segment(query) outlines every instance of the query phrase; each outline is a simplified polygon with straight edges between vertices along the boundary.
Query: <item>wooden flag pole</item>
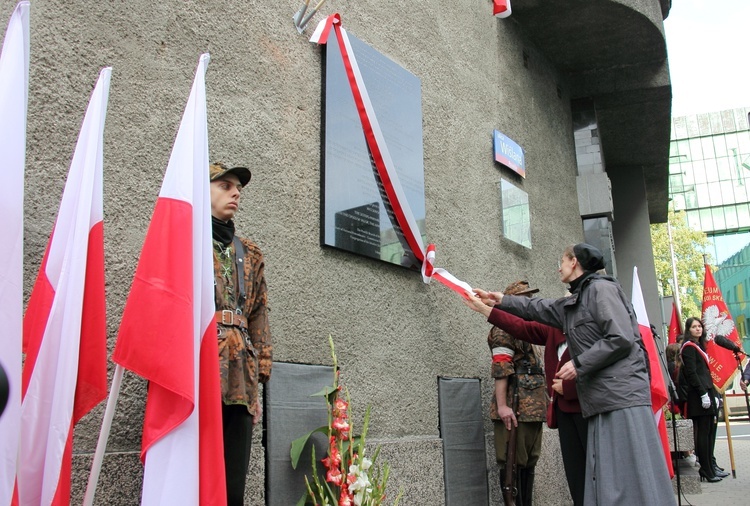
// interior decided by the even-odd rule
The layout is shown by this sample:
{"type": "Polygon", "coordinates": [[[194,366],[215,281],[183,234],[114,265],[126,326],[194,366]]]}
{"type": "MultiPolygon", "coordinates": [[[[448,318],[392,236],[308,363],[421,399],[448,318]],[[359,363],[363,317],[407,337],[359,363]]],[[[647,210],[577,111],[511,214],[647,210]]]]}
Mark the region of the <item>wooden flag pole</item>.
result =
{"type": "Polygon", "coordinates": [[[115,370],[107,404],[96,448],[83,504],[85,506],[92,506],[105,451],[117,401],[119,396],[124,369],[121,365],[117,364],[115,370]]]}
{"type": "Polygon", "coordinates": [[[723,407],[724,419],[726,429],[728,446],[730,459],[730,463],[732,474],[733,479],[736,479],[736,473],[734,456],[733,451],[733,446],[731,436],[731,431],[729,419],[729,411],[727,405],[727,401],[725,392],[722,392],[723,407]]]}

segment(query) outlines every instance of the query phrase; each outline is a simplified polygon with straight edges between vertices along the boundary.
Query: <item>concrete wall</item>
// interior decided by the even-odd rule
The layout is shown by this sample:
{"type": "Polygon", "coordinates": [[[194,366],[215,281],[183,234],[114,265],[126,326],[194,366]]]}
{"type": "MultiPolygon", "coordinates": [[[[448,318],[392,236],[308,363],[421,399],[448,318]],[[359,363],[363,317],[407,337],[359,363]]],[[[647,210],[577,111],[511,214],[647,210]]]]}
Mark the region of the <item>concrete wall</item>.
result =
{"type": "MultiPolygon", "coordinates": [[[[25,204],[25,283],[28,296],[52,227],[83,114],[100,67],[113,65],[104,154],[104,214],[109,347],[112,351],[120,317],[200,53],[211,52],[207,84],[211,158],[252,167],[254,180],[244,192],[237,229],[260,244],[266,259],[275,360],[330,365],[326,336],[334,335],[345,381],[361,417],[367,403],[373,406],[369,437],[386,442],[394,489],[404,487],[403,504],[437,504],[442,500],[441,447],[438,430],[437,376],[489,378],[490,355],[485,338],[490,326],[462,304],[460,297],[436,283],[426,287],[417,273],[319,246],[320,194],[321,49],[297,33],[290,20],[301,0],[258,1],[33,0],[31,11],[31,62],[25,204]],[[435,472],[421,473],[413,452],[426,448],[435,472]]],[[[564,246],[582,238],[575,183],[576,172],[567,81],[524,36],[516,21],[492,18],[490,2],[397,1],[353,2],[330,0],[323,11],[339,11],[348,30],[419,77],[422,81],[427,235],[437,246],[437,263],[474,286],[498,290],[520,277],[541,288],[541,296],[559,297],[565,291],[557,276],[557,261],[564,246]],[[498,182],[502,175],[527,192],[531,203],[532,250],[521,247],[502,238],[498,182]],[[527,179],[521,180],[500,169],[492,160],[491,135],[494,128],[502,130],[526,149],[527,179]]],[[[126,372],[109,442],[97,504],[133,504],[138,502],[141,474],[138,458],[146,382],[126,372]]],[[[81,498],[103,411],[103,404],[82,420],[75,430],[74,504],[81,498]]],[[[263,451],[256,432],[251,501],[262,502],[263,451]]],[[[1,19],[7,19],[16,0],[0,0],[1,19]]],[[[492,382],[483,381],[485,411],[489,403],[492,382]]],[[[494,488],[492,505],[501,501],[494,488]]]]}

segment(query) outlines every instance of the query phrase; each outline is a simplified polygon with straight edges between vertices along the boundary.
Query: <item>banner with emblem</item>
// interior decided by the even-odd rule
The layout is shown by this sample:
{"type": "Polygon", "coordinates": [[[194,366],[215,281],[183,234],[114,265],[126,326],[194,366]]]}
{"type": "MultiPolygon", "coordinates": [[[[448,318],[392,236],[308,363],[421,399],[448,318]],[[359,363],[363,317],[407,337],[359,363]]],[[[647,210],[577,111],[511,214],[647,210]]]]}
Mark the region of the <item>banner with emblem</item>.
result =
{"type": "Polygon", "coordinates": [[[710,358],[709,366],[713,382],[717,389],[722,393],[732,381],[737,370],[734,354],[729,350],[715,344],[714,339],[718,336],[724,336],[736,345],[741,347],[740,339],[733,320],[708,264],[705,264],[704,288],[702,308],[702,319],[707,338],[706,350],[710,358]]]}

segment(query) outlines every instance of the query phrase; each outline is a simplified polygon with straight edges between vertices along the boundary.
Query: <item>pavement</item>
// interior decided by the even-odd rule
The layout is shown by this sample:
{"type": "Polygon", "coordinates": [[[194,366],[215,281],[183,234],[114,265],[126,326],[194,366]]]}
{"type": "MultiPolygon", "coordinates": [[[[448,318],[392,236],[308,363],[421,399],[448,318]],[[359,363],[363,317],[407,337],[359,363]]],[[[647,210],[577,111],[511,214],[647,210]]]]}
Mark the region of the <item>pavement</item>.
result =
{"type": "Polygon", "coordinates": [[[750,504],[750,423],[730,420],[731,442],[732,451],[730,452],[728,440],[726,436],[726,427],[723,422],[719,424],[715,449],[715,455],[718,465],[733,474],[717,483],[701,482],[701,494],[684,494],[679,498],[678,505],[693,506],[746,506],[750,504]]]}

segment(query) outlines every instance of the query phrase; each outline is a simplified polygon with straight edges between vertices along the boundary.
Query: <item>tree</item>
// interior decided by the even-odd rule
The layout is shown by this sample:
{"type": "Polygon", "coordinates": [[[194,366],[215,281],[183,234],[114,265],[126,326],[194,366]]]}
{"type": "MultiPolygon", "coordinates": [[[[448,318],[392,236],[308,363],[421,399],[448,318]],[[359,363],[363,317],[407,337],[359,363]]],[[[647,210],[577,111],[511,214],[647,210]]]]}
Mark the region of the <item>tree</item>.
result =
{"type": "MultiPolygon", "coordinates": [[[[700,317],[703,292],[704,274],[704,253],[707,253],[706,260],[710,265],[712,260],[707,248],[712,244],[704,232],[691,229],[688,225],[686,216],[684,212],[675,212],[670,209],[668,216],[668,222],[671,226],[672,232],[672,239],[677,275],[677,282],[680,292],[681,314],[683,323],[687,317],[700,317]]],[[[672,281],[673,275],[667,223],[651,225],[651,235],[656,274],[662,296],[668,296],[673,295],[672,281]]]]}

